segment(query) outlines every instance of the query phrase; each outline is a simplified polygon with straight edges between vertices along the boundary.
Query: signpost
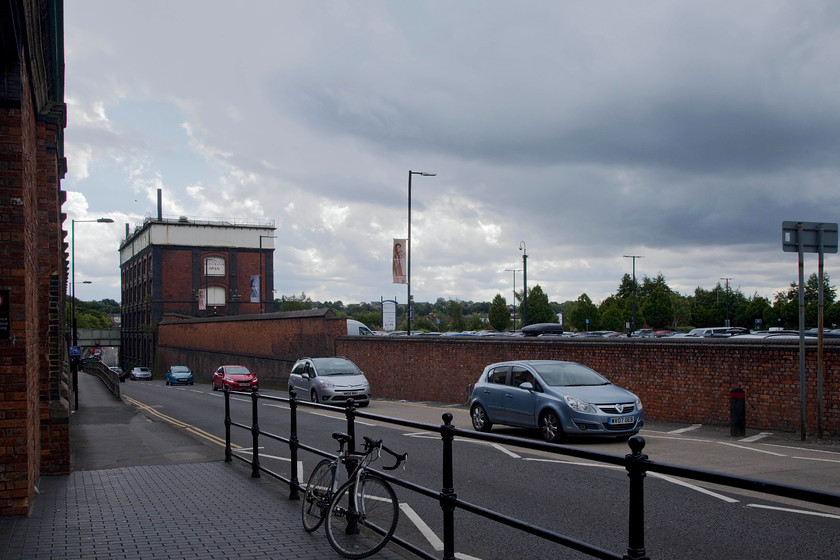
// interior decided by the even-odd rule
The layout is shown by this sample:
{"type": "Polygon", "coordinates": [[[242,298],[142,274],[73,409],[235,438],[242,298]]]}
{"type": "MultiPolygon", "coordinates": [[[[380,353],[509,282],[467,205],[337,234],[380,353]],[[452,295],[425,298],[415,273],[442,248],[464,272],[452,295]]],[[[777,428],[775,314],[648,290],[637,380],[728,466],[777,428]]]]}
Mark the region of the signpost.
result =
{"type": "Polygon", "coordinates": [[[823,425],[823,309],[823,284],[824,252],[837,253],[838,245],[838,223],[831,223],[784,221],[782,225],[783,252],[798,252],[799,281],[798,286],[799,321],[800,409],[801,440],[806,440],[806,411],[805,370],[804,317],[805,313],[804,294],[804,252],[819,254],[818,318],[817,395],[818,437],[822,437],[823,425]]]}

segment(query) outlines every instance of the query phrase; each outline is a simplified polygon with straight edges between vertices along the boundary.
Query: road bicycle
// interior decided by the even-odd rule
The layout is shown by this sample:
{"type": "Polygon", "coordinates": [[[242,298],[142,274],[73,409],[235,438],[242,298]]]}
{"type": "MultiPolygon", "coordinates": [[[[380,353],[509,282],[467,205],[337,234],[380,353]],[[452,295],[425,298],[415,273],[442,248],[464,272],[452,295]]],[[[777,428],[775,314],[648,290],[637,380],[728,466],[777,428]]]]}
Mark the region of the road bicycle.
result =
{"type": "Polygon", "coordinates": [[[397,454],[383,445],[381,440],[373,440],[364,436],[364,450],[360,452],[350,452],[347,444],[352,437],[344,433],[336,432],[331,436],[339,442],[339,453],[333,460],[325,459],[318,463],[310,475],[302,503],[302,521],[306,531],[313,532],[325,521],[327,538],[334,550],[344,557],[356,559],[368,557],[382,549],[392,537],[397,525],[399,514],[399,505],[395,492],[387,481],[368,468],[371,463],[379,458],[383,449],[397,461],[391,466],[383,466],[383,470],[395,470],[406,460],[407,454],[397,454]],[[339,486],[340,467],[347,467],[350,472],[348,480],[339,486]]]}

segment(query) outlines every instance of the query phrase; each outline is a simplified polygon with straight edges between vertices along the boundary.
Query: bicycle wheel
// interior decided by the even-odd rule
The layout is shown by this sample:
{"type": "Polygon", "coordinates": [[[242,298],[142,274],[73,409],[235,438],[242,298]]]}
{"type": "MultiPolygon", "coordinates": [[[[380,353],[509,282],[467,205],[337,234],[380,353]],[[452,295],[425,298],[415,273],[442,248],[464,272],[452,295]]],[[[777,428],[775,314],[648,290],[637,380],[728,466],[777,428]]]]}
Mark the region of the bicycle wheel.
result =
{"type": "Polygon", "coordinates": [[[363,473],[358,480],[351,479],[340,488],[332,498],[326,518],[326,533],[331,546],[342,556],[355,559],[364,558],[378,552],[390,539],[396,529],[399,513],[396,495],[388,482],[378,476],[363,473]],[[353,490],[356,484],[356,500],[353,499],[353,490]]]}
{"type": "Polygon", "coordinates": [[[313,532],[320,526],[323,521],[330,501],[332,484],[332,461],[323,458],[314,468],[309,478],[302,503],[302,519],[304,528],[308,532],[313,532]]]}

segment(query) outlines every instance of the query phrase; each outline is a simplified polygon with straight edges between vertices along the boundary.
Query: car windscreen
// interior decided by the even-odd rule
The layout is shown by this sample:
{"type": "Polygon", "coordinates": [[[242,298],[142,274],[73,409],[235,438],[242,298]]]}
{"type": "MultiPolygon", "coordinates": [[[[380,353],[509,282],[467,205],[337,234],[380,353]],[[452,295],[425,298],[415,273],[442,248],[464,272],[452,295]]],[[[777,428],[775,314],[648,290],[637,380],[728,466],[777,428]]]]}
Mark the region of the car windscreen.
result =
{"type": "Polygon", "coordinates": [[[573,363],[552,363],[548,364],[540,364],[533,366],[548,386],[593,386],[611,384],[608,380],[593,370],[579,364],[573,363]]]}
{"type": "Polygon", "coordinates": [[[171,372],[176,373],[189,373],[190,371],[188,367],[182,366],[174,366],[171,368],[171,372]]]}
{"type": "Polygon", "coordinates": [[[226,368],[226,373],[230,375],[249,375],[251,372],[247,368],[239,366],[240,367],[230,367],[226,368]]]}
{"type": "Polygon", "coordinates": [[[361,371],[349,360],[336,358],[325,358],[323,359],[315,359],[313,360],[319,376],[350,375],[360,375],[361,371]]]}

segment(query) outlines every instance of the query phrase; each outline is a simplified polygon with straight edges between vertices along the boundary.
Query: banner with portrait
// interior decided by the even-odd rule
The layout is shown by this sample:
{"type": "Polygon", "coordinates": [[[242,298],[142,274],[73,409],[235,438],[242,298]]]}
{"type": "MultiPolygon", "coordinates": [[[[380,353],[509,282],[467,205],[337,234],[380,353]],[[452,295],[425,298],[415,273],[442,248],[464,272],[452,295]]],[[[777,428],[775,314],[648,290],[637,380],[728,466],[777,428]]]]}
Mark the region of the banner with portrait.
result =
{"type": "Polygon", "coordinates": [[[392,267],[393,283],[400,284],[407,284],[406,273],[406,257],[408,249],[407,240],[405,239],[397,239],[393,239],[392,258],[392,267]]]}

